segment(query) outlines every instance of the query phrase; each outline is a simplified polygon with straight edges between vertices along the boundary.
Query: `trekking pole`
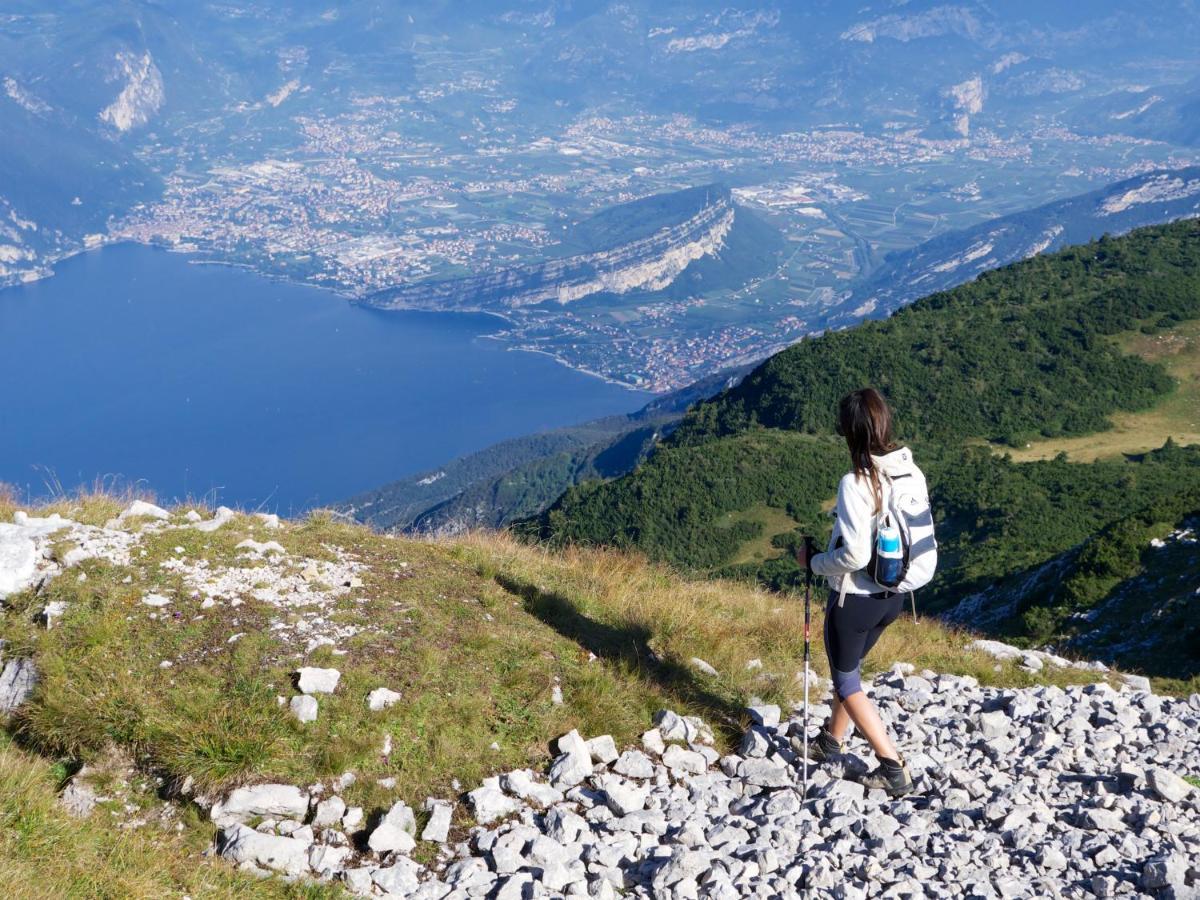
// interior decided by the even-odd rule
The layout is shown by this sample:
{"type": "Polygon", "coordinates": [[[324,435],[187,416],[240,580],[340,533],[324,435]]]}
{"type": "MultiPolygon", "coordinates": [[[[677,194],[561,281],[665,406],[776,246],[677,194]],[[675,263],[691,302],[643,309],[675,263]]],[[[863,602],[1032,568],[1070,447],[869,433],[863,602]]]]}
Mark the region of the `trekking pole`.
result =
{"type": "Polygon", "coordinates": [[[804,536],[807,564],[805,577],[804,622],[804,645],[803,658],[804,668],[803,691],[803,746],[802,781],[804,794],[807,796],[808,771],[809,709],[809,699],[811,596],[812,575],[811,560],[814,550],[812,537],[804,536]]]}

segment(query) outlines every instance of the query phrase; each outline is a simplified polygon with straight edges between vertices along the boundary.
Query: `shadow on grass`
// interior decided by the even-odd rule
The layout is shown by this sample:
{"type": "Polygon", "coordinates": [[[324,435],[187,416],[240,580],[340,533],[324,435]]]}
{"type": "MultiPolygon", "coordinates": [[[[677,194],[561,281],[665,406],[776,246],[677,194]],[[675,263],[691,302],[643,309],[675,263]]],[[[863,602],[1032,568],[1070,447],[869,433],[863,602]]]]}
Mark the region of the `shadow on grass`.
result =
{"type": "Polygon", "coordinates": [[[743,708],[734,698],[720,694],[696,676],[690,668],[676,662],[661,659],[649,648],[650,630],[639,626],[617,627],[599,622],[581,612],[569,598],[557,592],[546,591],[533,584],[500,573],[495,580],[506,591],[524,601],[525,609],[567,638],[574,641],[606,663],[617,666],[655,683],[665,693],[701,713],[712,726],[721,729],[731,740],[740,736],[743,708]]]}

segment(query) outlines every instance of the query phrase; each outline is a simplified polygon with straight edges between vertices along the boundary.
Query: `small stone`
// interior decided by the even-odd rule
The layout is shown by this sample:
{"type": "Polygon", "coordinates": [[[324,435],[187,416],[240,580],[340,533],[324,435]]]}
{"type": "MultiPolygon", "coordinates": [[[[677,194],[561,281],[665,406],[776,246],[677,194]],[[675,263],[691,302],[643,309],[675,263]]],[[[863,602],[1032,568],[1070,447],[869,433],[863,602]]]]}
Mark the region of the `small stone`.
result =
{"type": "Polygon", "coordinates": [[[644,809],[650,790],[650,786],[639,786],[616,775],[609,774],[597,779],[597,785],[606,795],[606,804],[616,816],[623,817],[637,811],[644,809]]]}
{"type": "Polygon", "coordinates": [[[747,712],[754,723],[765,728],[773,728],[779,725],[781,717],[781,710],[779,706],[772,704],[760,704],[747,707],[747,712]]]}
{"type": "Polygon", "coordinates": [[[585,743],[593,761],[600,764],[610,764],[618,758],[618,751],[614,739],[609,735],[603,735],[590,739],[585,743]]]}
{"type": "Polygon", "coordinates": [[[332,826],[341,822],[346,812],[347,806],[340,796],[335,795],[318,803],[312,822],[313,826],[324,827],[332,826]]]}
{"type": "Polygon", "coordinates": [[[293,716],[302,723],[308,723],[316,720],[318,713],[318,701],[313,697],[305,694],[292,697],[290,703],[290,709],[293,716]]]}
{"type": "Polygon", "coordinates": [[[141,598],[141,603],[148,606],[160,608],[170,604],[171,600],[167,597],[161,594],[155,593],[148,593],[141,598]]]}
{"type": "Polygon", "coordinates": [[[353,849],[348,846],[315,845],[309,848],[308,860],[310,867],[318,876],[327,879],[331,878],[342,870],[345,861],[350,855],[353,849]]]}
{"type": "Polygon", "coordinates": [[[1137,691],[1143,691],[1147,693],[1152,693],[1152,685],[1149,678],[1145,676],[1132,674],[1124,674],[1121,676],[1123,683],[1137,691]]]}
{"type": "Polygon", "coordinates": [[[51,628],[57,620],[61,618],[69,608],[70,604],[67,601],[57,600],[46,603],[42,611],[41,618],[47,629],[51,628]]]}
{"type": "Polygon", "coordinates": [[[1046,845],[1042,849],[1038,857],[1038,861],[1042,868],[1054,871],[1062,870],[1067,868],[1068,862],[1064,854],[1056,847],[1052,845],[1046,845]]]}
{"type": "Polygon", "coordinates": [[[1147,774],[1147,780],[1154,791],[1161,799],[1171,803],[1180,803],[1196,789],[1181,777],[1170,770],[1160,767],[1150,768],[1147,774]]]}
{"type": "Polygon", "coordinates": [[[340,679],[340,673],[337,669],[312,667],[303,667],[297,670],[297,682],[299,690],[305,694],[333,694],[340,679]]]}
{"type": "Polygon", "coordinates": [[[553,786],[560,788],[568,788],[579,784],[592,774],[592,761],[590,751],[576,730],[559,737],[556,743],[560,754],[554,761],[550,770],[550,781],[553,786]]]}
{"type": "Polygon", "coordinates": [[[121,512],[118,517],[119,522],[134,517],[147,517],[159,520],[166,520],[170,518],[169,512],[163,508],[151,503],[140,500],[134,501],[121,512]]]}
{"type": "MultiPolygon", "coordinates": [[[[769,759],[745,759],[739,765],[739,774],[748,784],[763,788],[778,788],[790,786],[793,782],[793,778],[788,769],[769,759]]],[[[862,785],[854,785],[861,793],[862,785]]]]}
{"type": "Polygon", "coordinates": [[[707,763],[702,755],[694,751],[687,750],[676,743],[667,748],[662,757],[663,763],[677,775],[690,774],[702,774],[707,768],[707,763]]]}
{"type": "Polygon", "coordinates": [[[980,732],[985,739],[991,739],[1005,736],[1010,732],[1012,724],[1008,716],[1003,711],[997,710],[989,712],[981,713],[978,718],[980,732]]]}
{"type": "Polygon", "coordinates": [[[394,851],[407,853],[415,847],[416,822],[412,809],[402,801],[398,801],[389,809],[369,836],[367,844],[372,851],[382,854],[394,851]]]}
{"type": "Polygon", "coordinates": [[[239,823],[224,828],[218,840],[218,851],[223,857],[242,864],[248,864],[275,871],[291,876],[300,876],[309,870],[308,855],[310,842],[290,837],[283,837],[264,834],[239,823]]]}
{"type": "Polygon", "coordinates": [[[309,795],[298,787],[284,784],[262,784],[235,789],[227,798],[214,804],[210,811],[210,818],[219,827],[248,822],[253,818],[263,816],[273,816],[294,819],[302,819],[306,817],[309,807],[309,795]]]}
{"type": "Polygon", "coordinates": [[[7,660],[0,672],[0,716],[11,714],[28,700],[37,684],[38,676],[33,660],[29,658],[7,660]]]}
{"type": "Polygon", "coordinates": [[[496,787],[484,786],[470,792],[466,796],[476,819],[482,826],[517,812],[521,807],[521,803],[509,797],[496,787]]]}
{"type": "Polygon", "coordinates": [[[404,857],[393,857],[394,861],[392,865],[374,870],[371,874],[372,881],[387,895],[409,896],[419,888],[420,884],[419,874],[421,866],[412,860],[404,857]]]}
{"type": "Polygon", "coordinates": [[[660,756],[666,750],[666,745],[659,728],[654,728],[642,733],[641,742],[644,749],[649,752],[660,756]]]}
{"type": "Polygon", "coordinates": [[[1189,866],[1187,860],[1181,855],[1167,853],[1153,857],[1146,862],[1142,869],[1141,886],[1150,890],[1172,889],[1174,897],[1196,896],[1200,891],[1192,891],[1186,883],[1189,866]]]}
{"type": "Polygon", "coordinates": [[[1120,831],[1124,829],[1123,817],[1119,811],[1100,808],[1087,809],[1083,814],[1082,819],[1084,827],[1102,831],[1120,831]]]}
{"type": "Polygon", "coordinates": [[[710,664],[701,658],[696,657],[692,657],[689,664],[702,674],[715,677],[720,673],[710,664]]]}
{"type": "Polygon", "coordinates": [[[371,877],[374,867],[363,866],[351,869],[346,869],[341,872],[341,878],[347,889],[356,896],[369,896],[373,894],[373,882],[371,877]]]}
{"type": "Polygon", "coordinates": [[[452,807],[448,802],[429,799],[426,803],[426,809],[430,812],[430,816],[421,834],[421,839],[425,841],[444,843],[448,838],[452,817],[452,807]]]}
{"type": "Polygon", "coordinates": [[[517,770],[505,774],[500,777],[501,784],[505,791],[523,800],[545,807],[551,806],[563,800],[563,793],[553,786],[536,781],[530,770],[517,770]]]}
{"type": "Polygon", "coordinates": [[[633,778],[647,779],[655,777],[655,766],[649,757],[637,750],[628,750],[621,754],[612,767],[615,772],[633,778]]]}
{"type": "Polygon", "coordinates": [[[390,707],[401,700],[402,696],[400,693],[384,687],[373,689],[368,695],[367,700],[368,708],[372,711],[377,712],[390,707]]]}

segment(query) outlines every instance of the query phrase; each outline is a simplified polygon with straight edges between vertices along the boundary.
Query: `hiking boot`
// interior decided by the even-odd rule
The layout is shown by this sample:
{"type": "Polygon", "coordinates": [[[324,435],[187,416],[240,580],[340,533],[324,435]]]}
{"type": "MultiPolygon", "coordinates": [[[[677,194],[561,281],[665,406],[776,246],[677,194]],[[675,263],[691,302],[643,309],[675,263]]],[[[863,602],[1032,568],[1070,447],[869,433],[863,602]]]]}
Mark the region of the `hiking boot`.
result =
{"type": "MultiPolygon", "coordinates": [[[[809,760],[821,764],[831,760],[834,755],[842,754],[844,747],[843,743],[839,741],[828,731],[826,727],[821,727],[816,736],[809,739],[807,756],[809,760]]],[[[792,749],[799,755],[804,756],[803,727],[801,723],[793,723],[788,732],[792,749]]]]}
{"type": "Polygon", "coordinates": [[[873,771],[863,776],[860,782],[867,791],[878,789],[885,791],[891,798],[897,798],[905,795],[913,791],[914,785],[906,764],[901,757],[901,760],[880,759],[880,766],[873,771]]]}

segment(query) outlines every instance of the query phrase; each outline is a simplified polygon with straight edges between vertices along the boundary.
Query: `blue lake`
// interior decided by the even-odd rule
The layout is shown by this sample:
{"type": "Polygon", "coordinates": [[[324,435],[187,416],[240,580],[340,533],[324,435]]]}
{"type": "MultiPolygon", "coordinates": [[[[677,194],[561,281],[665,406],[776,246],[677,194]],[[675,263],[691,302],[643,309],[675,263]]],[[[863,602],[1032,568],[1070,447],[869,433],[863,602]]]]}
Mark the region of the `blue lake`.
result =
{"type": "Polygon", "coordinates": [[[54,482],[68,489],[112,475],[148,487],[163,501],[193,497],[287,513],[338,500],[513,436],[636,409],[648,397],[566,369],[545,356],[510,351],[480,336],[494,330],[498,320],[484,315],[379,312],[356,307],[326,291],[274,281],[237,268],[190,264],[185,256],[136,245],[120,245],[68,259],[45,281],[0,291],[0,479],[38,497],[54,482]]]}

